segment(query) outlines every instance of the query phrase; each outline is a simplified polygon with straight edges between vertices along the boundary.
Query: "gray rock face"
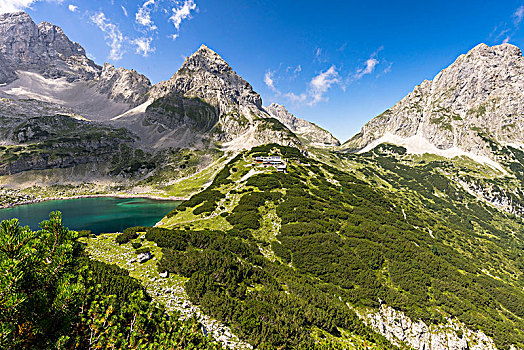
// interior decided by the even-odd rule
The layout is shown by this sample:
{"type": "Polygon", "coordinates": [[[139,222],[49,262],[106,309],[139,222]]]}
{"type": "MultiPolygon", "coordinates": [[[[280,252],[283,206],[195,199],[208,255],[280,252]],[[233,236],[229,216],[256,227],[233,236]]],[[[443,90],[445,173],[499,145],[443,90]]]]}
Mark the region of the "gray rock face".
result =
{"type": "Polygon", "coordinates": [[[117,68],[107,63],[104,65],[97,83],[97,90],[103,94],[107,94],[109,98],[117,102],[122,102],[135,105],[145,100],[145,95],[151,87],[150,80],[145,76],[136,72],[135,70],[129,70],[122,68],[117,68]]]}
{"type": "Polygon", "coordinates": [[[490,47],[482,43],[466,54],[459,56],[455,62],[435,76],[432,81],[425,81],[393,107],[372,120],[363,127],[361,132],[342,146],[347,149],[362,149],[387,134],[408,138],[416,135],[424,138],[441,150],[456,147],[474,154],[494,158],[488,143],[489,139],[502,143],[524,143],[524,67],[524,61],[520,49],[510,44],[506,44],[490,47]]]}
{"type": "Polygon", "coordinates": [[[1,53],[0,54],[0,84],[12,81],[16,79],[16,75],[14,71],[13,70],[9,68],[8,63],[5,59],[1,53]]]}
{"type": "Polygon", "coordinates": [[[207,102],[216,106],[220,114],[224,114],[232,111],[240,106],[248,106],[257,109],[262,109],[262,101],[259,95],[253,91],[251,85],[235,73],[231,68],[217,53],[202,45],[194,54],[187,58],[183,65],[170,80],[156,84],[151,93],[154,98],[160,97],[171,92],[175,92],[187,96],[195,96],[203,99],[207,102]]]}
{"type": "Polygon", "coordinates": [[[448,319],[446,324],[442,325],[427,325],[422,321],[413,321],[404,314],[389,307],[382,305],[378,311],[370,313],[358,313],[363,320],[367,324],[376,331],[383,335],[395,345],[406,344],[410,347],[417,350],[496,350],[493,340],[480,331],[472,331],[459,322],[448,319]]]}
{"type": "MultiPolygon", "coordinates": [[[[212,123],[211,135],[214,140],[227,143],[230,148],[247,148],[269,142],[278,142],[285,145],[300,146],[301,144],[297,137],[284,126],[285,131],[277,127],[270,121],[263,120],[272,117],[263,109],[260,95],[253,90],[250,84],[234,72],[232,68],[216,53],[203,44],[196,52],[186,59],[183,65],[173,76],[170,80],[156,84],[149,93],[150,98],[154,99],[156,104],[164,104],[165,97],[178,95],[186,99],[200,99],[205,106],[214,108],[214,113],[202,113],[195,111],[188,113],[180,106],[170,109],[172,115],[176,115],[172,119],[176,121],[188,120],[193,121],[198,120],[198,125],[208,125],[212,123]]],[[[147,116],[150,121],[151,116],[147,116]]]]}
{"type": "Polygon", "coordinates": [[[313,123],[307,121],[296,117],[288,111],[283,105],[280,105],[273,103],[264,109],[273,117],[277,119],[296,134],[304,138],[308,142],[317,146],[328,147],[335,147],[340,145],[339,140],[335,138],[332,134],[313,123]]]}
{"type": "Polygon", "coordinates": [[[122,68],[116,68],[106,63],[103,68],[97,65],[87,57],[84,48],[79,44],[70,41],[61,28],[47,22],[42,22],[37,26],[28,14],[23,12],[0,14],[0,83],[9,83],[17,79],[15,71],[29,71],[38,73],[47,78],[55,79],[65,77],[68,82],[83,81],[96,81],[96,90],[105,95],[114,102],[135,105],[144,101],[145,95],[151,86],[149,79],[133,70],[129,70],[122,68]]]}
{"type": "MultiPolygon", "coordinates": [[[[67,77],[69,81],[93,79],[97,76],[100,68],[85,56],[85,51],[79,44],[71,42],[60,28],[44,21],[38,27],[26,12],[19,12],[15,13],[0,14],[0,52],[3,56],[11,73],[17,70],[28,70],[38,72],[47,77],[55,78],[60,77],[67,77]]],[[[11,80],[5,80],[0,83],[5,83],[11,80]]]]}

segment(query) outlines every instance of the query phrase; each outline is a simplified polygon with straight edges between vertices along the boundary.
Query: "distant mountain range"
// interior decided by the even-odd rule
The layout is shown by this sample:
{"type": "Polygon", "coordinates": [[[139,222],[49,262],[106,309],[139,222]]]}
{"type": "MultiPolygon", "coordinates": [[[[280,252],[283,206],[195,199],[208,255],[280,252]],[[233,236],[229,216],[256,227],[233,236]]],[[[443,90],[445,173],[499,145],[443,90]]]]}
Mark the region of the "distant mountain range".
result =
{"type": "Polygon", "coordinates": [[[270,348],[299,348],[303,345],[361,349],[372,343],[379,349],[468,350],[524,348],[524,225],[524,59],[518,47],[507,44],[490,47],[481,43],[430,80],[422,83],[398,103],[366,124],[358,134],[342,144],[329,132],[312,123],[294,116],[284,106],[272,103],[265,106],[259,94],[215,52],[202,44],[170,79],[154,84],[136,71],[93,62],[78,43],[71,42],[60,28],[44,21],[37,26],[26,12],[0,14],[0,205],[12,205],[31,200],[92,194],[116,194],[190,198],[159,222],[159,233],[148,236],[168,249],[160,266],[189,279],[191,301],[234,329],[245,341],[270,348]],[[281,155],[287,172],[276,172],[272,167],[257,167],[256,156],[281,155]]]}
{"type": "Polygon", "coordinates": [[[272,116],[263,108],[260,96],[217,54],[204,45],[186,60],[182,66],[172,78],[152,86],[147,78],[133,70],[118,69],[106,63],[102,68],[86,57],[85,50],[77,43],[71,42],[59,27],[43,22],[37,26],[25,12],[0,15],[0,62],[5,62],[1,68],[0,84],[5,84],[0,91],[8,98],[34,98],[57,106],[70,108],[73,112],[89,120],[135,126],[138,132],[155,130],[159,134],[155,141],[162,139],[167,140],[166,144],[145,143],[151,147],[167,146],[171,144],[188,145],[207,135],[216,141],[229,142],[242,138],[255,145],[271,139],[287,144],[301,145],[288,130],[277,130],[278,124],[271,120],[272,116]],[[260,130],[268,131],[260,134],[260,130]]]}

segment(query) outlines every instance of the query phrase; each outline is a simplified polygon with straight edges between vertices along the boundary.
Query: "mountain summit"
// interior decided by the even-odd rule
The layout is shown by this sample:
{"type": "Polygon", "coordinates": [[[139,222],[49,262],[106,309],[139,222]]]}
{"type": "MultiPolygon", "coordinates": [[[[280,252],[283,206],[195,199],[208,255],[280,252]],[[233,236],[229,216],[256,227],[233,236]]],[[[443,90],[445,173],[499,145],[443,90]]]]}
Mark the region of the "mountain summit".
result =
{"type": "Polygon", "coordinates": [[[219,113],[227,113],[231,112],[235,109],[242,109],[246,108],[257,114],[262,107],[262,101],[260,95],[253,90],[252,86],[235,72],[221,56],[203,44],[197,51],[187,58],[179,70],[168,81],[157,84],[152,90],[151,95],[155,97],[159,97],[169,92],[174,92],[188,96],[197,96],[216,106],[219,113]]]}
{"type": "Polygon", "coordinates": [[[321,147],[335,147],[340,146],[340,142],[330,132],[323,129],[317,125],[308,121],[296,117],[285,108],[285,106],[273,103],[265,108],[271,116],[277,119],[306,142],[311,144],[312,146],[321,147]]]}
{"type": "Polygon", "coordinates": [[[467,53],[458,57],[455,62],[435,76],[432,81],[425,81],[394,106],[372,120],[363,127],[361,132],[345,143],[343,147],[350,150],[367,150],[383,142],[395,143],[406,146],[409,151],[433,150],[435,154],[440,151],[453,150],[452,154],[462,151],[476,155],[494,158],[489,142],[520,144],[524,142],[524,103],[524,61],[520,49],[510,44],[504,44],[490,47],[484,44],[479,44],[467,53]]]}
{"type": "Polygon", "coordinates": [[[0,52],[6,65],[2,68],[10,72],[0,83],[7,83],[15,79],[14,70],[27,70],[41,73],[44,77],[56,78],[66,76],[69,81],[78,80],[88,80],[96,77],[101,68],[86,56],[85,50],[77,43],[71,42],[60,27],[51,24],[47,22],[42,22],[37,26],[28,14],[22,12],[0,14],[0,52]]]}

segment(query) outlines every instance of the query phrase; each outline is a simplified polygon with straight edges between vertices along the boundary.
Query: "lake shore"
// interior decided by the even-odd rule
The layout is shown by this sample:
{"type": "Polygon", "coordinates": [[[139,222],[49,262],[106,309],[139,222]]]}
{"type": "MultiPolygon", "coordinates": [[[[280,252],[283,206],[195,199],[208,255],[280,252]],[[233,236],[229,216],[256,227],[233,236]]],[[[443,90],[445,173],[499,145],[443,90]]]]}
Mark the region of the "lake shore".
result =
{"type": "Polygon", "coordinates": [[[85,198],[107,197],[122,198],[140,198],[157,200],[172,201],[183,201],[189,199],[185,197],[164,197],[151,195],[141,194],[123,194],[91,194],[83,195],[61,196],[41,198],[36,198],[29,200],[19,202],[0,205],[0,209],[10,208],[23,205],[32,204],[48,201],[59,200],[63,200],[85,198]]]}

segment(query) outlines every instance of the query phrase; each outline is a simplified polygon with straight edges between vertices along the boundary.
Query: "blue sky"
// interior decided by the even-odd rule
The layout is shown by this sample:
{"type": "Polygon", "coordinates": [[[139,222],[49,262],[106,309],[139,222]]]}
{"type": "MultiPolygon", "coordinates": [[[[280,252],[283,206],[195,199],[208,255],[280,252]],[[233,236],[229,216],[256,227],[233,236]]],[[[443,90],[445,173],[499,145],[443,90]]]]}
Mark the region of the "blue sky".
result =
{"type": "Polygon", "coordinates": [[[28,12],[36,22],[47,21],[61,26],[71,39],[80,43],[98,64],[109,62],[117,66],[135,69],[149,77],[153,83],[167,79],[179,68],[183,61],[203,43],[216,51],[261,94],[265,105],[275,102],[283,104],[297,116],[318,123],[343,141],[357,133],[363,124],[393,105],[425,79],[431,79],[460,55],[482,42],[492,45],[508,42],[523,48],[524,1],[408,1],[333,1],[329,3],[316,1],[158,0],[1,0],[0,12],[22,9],[28,12]]]}

